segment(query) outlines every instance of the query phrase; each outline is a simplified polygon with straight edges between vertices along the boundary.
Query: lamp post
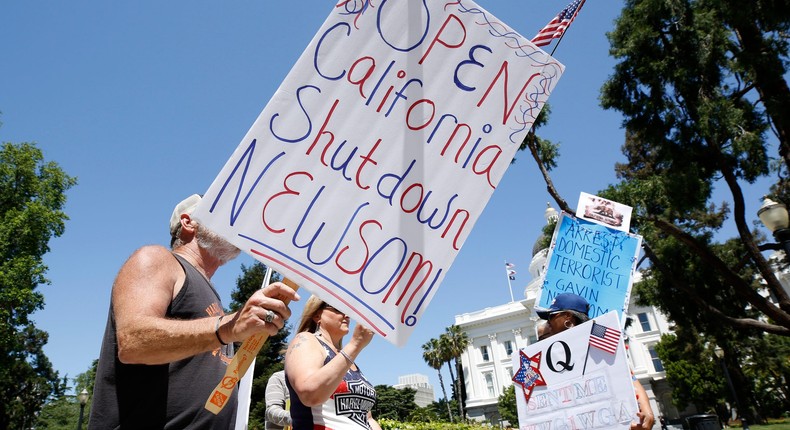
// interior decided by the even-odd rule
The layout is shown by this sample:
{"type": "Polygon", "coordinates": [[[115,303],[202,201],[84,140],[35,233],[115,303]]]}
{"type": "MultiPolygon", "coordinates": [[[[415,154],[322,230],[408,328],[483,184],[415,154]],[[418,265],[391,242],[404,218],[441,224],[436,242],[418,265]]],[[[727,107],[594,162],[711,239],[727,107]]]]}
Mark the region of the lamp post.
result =
{"type": "Polygon", "coordinates": [[[790,257],[790,227],[790,217],[787,209],[784,204],[776,202],[765,196],[761,207],[757,212],[758,217],[766,228],[772,232],[773,236],[778,243],[776,244],[766,244],[760,247],[762,249],[784,250],[787,257],[790,257]]]}
{"type": "Polygon", "coordinates": [[[83,390],[76,396],[79,401],[80,405],[80,410],[77,427],[77,430],[82,430],[82,425],[84,413],[84,409],[86,405],[88,400],[89,394],[84,387],[83,390]]]}
{"type": "Polygon", "coordinates": [[[738,416],[740,416],[743,430],[749,430],[747,419],[743,415],[743,409],[733,385],[731,378],[724,359],[724,353],[723,349],[717,346],[714,350],[714,352],[720,363],[723,370],[728,387],[733,398],[737,408],[738,416]]]}

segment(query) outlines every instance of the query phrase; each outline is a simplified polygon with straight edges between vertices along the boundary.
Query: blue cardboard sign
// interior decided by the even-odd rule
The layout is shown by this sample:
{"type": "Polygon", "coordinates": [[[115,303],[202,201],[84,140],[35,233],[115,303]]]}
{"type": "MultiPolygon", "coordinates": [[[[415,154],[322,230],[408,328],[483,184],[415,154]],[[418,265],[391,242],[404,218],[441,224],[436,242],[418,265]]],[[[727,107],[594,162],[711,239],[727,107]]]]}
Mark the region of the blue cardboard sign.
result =
{"type": "Polygon", "coordinates": [[[624,313],[628,305],[637,260],[642,240],[641,236],[621,231],[575,217],[563,212],[557,223],[549,250],[543,284],[536,300],[536,307],[549,308],[554,298],[561,293],[574,293],[585,298],[590,304],[589,317],[595,318],[610,311],[617,311],[621,322],[625,321],[624,313]]]}

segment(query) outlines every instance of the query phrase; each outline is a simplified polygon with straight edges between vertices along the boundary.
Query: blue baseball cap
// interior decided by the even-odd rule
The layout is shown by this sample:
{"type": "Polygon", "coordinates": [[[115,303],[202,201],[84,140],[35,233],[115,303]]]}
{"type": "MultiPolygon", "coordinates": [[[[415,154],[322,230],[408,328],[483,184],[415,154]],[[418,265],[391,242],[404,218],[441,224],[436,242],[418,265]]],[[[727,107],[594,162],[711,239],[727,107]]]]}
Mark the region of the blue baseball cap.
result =
{"type": "Polygon", "coordinates": [[[551,314],[562,311],[573,311],[581,314],[586,317],[588,316],[588,311],[590,306],[586,299],[576,294],[570,293],[561,293],[556,296],[548,309],[544,308],[535,307],[535,310],[538,316],[542,319],[548,319],[551,314]]]}

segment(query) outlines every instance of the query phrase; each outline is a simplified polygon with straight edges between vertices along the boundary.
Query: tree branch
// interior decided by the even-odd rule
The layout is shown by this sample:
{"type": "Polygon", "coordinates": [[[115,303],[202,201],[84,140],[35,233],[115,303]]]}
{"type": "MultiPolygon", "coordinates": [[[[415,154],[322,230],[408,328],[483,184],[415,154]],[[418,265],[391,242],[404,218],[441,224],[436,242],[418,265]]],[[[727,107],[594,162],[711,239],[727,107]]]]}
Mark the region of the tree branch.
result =
{"type": "Polygon", "coordinates": [[[751,330],[763,331],[769,333],[785,336],[790,336],[790,327],[788,327],[772,324],[749,318],[734,318],[727,315],[717,308],[713,306],[707,301],[703,299],[689,286],[683,282],[679,282],[670,269],[660,260],[647,243],[643,243],[643,249],[648,257],[656,268],[662,272],[671,286],[687,294],[690,299],[696,304],[710,313],[721,319],[725,320],[731,325],[735,327],[751,330]]]}
{"type": "Polygon", "coordinates": [[[569,213],[573,213],[565,200],[558,193],[543,162],[538,153],[537,144],[536,146],[537,140],[534,133],[534,128],[528,134],[525,140],[532,156],[539,168],[547,186],[547,190],[562,211],[569,213]]]}
{"type": "MultiPolygon", "coordinates": [[[[790,315],[771,303],[751,287],[706,247],[700,244],[696,239],[673,224],[656,217],[647,218],[658,228],[665,233],[679,240],[690,248],[708,264],[721,274],[725,281],[734,288],[737,294],[742,297],[749,303],[782,326],[788,329],[790,335],[790,315]]],[[[696,300],[703,300],[695,295],[692,297],[696,300]]]]}
{"type": "Polygon", "coordinates": [[[790,298],[777,278],[772,268],[767,261],[756,243],[752,234],[747,225],[745,218],[745,205],[742,190],[734,174],[729,166],[724,161],[720,152],[716,153],[721,171],[733,197],[733,215],[741,241],[746,247],[748,252],[766,283],[767,287],[778,300],[780,308],[785,312],[790,312],[790,298]]]}

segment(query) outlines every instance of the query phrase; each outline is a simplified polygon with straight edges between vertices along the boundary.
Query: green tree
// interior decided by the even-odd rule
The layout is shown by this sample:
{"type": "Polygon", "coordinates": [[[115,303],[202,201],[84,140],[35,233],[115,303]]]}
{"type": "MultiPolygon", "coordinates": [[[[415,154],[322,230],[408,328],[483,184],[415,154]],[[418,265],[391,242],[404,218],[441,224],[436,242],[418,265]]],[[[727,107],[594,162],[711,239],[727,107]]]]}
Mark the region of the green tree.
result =
{"type": "Polygon", "coordinates": [[[647,240],[646,252],[655,270],[678,292],[691,298],[685,303],[724,324],[748,331],[790,335],[790,299],[759,247],[761,237],[748,229],[742,186],[770,174],[768,128],[772,126],[779,143],[776,191],[780,197],[787,197],[790,138],[787,127],[790,116],[790,92],[784,79],[788,54],[786,32],[790,23],[790,10],[786,1],[758,0],[746,4],[729,0],[691,1],[629,0],[609,37],[613,56],[620,61],[602,91],[603,106],[623,112],[627,136],[624,149],[628,162],[615,167],[621,181],[606,194],[634,207],[634,226],[647,240]],[[722,306],[730,302],[709,300],[706,291],[687,281],[685,270],[666,263],[681,245],[703,265],[709,267],[717,282],[741,307],[754,309],[759,313],[733,315],[722,306]],[[711,238],[720,231],[731,213],[743,250],[744,262],[728,265],[723,254],[718,253],[711,238]],[[760,291],[743,269],[756,270],[765,282],[763,288],[777,299],[778,305],[760,291]],[[726,202],[716,203],[712,194],[716,184],[730,191],[726,202]],[[662,247],[659,241],[677,241],[677,246],[662,247]]]}
{"type": "Polygon", "coordinates": [[[750,355],[744,366],[744,372],[746,377],[754,381],[754,388],[755,402],[760,405],[763,415],[771,417],[778,417],[785,416],[790,409],[790,338],[778,336],[765,336],[767,337],[754,339],[754,346],[750,355]]]}
{"type": "MultiPolygon", "coordinates": [[[[678,335],[665,334],[655,347],[665,369],[668,381],[673,388],[673,402],[681,411],[687,404],[693,404],[699,411],[714,410],[725,396],[726,387],[721,376],[721,369],[714,360],[714,352],[699,342],[691,342],[679,339],[678,335]]],[[[682,332],[681,336],[694,336],[695,340],[699,339],[695,334],[682,332]]]]}
{"type": "MultiPolygon", "coordinates": [[[[446,333],[440,335],[438,340],[439,350],[438,354],[442,362],[447,364],[448,371],[450,374],[452,391],[451,392],[451,399],[460,399],[460,395],[458,389],[457,379],[453,370],[452,355],[452,346],[446,333]]],[[[460,403],[458,403],[459,407],[459,416],[463,418],[462,412],[460,409],[460,403]]]]}
{"type": "Polygon", "coordinates": [[[453,385],[458,396],[459,404],[459,411],[462,419],[466,419],[466,394],[465,379],[461,360],[460,359],[470,342],[467,334],[460,329],[458,325],[453,325],[446,328],[444,333],[441,337],[442,340],[441,345],[445,351],[444,356],[450,366],[450,361],[454,361],[457,376],[457,380],[453,377],[453,385]]]}
{"type": "Polygon", "coordinates": [[[97,370],[98,363],[99,359],[95,359],[87,371],[78,375],[74,379],[75,385],[74,389],[76,393],[80,393],[84,388],[90,395],[89,399],[91,399],[93,394],[95,381],[97,370]]]}
{"type": "MultiPolygon", "coordinates": [[[[749,229],[742,186],[775,174],[774,199],[789,201],[788,173],[790,164],[790,91],[787,84],[789,9],[787,0],[757,0],[746,4],[732,0],[627,0],[613,31],[608,35],[617,66],[602,90],[602,105],[624,114],[625,140],[623,150],[628,162],[615,166],[619,182],[598,194],[634,207],[632,229],[644,237],[644,251],[650,262],[643,281],[634,287],[641,304],[657,305],[679,328],[695,327],[699,334],[679,337],[685,351],[700,339],[722,347],[726,366],[741,400],[749,403],[742,413],[753,420],[757,382],[747,372],[751,362],[762,355],[753,345],[774,335],[790,336],[790,299],[776,277],[777,265],[767,261],[762,251],[774,247],[760,244],[765,238],[749,229]],[[734,227],[738,237],[722,242],[716,240],[725,227],[734,227]],[[776,140],[777,156],[772,157],[771,131],[776,140]],[[714,199],[714,187],[729,194],[717,193],[714,199]]],[[[573,212],[552,185],[545,159],[552,155],[539,151],[538,143],[525,142],[545,177],[549,191],[563,210],[573,212]]],[[[778,364],[760,360],[775,370],[778,364]]]]}
{"type": "MultiPolygon", "coordinates": [[[[274,336],[269,337],[262,347],[257,355],[253,372],[252,388],[248,429],[264,429],[265,419],[265,391],[268,380],[272,373],[284,369],[284,353],[287,347],[287,340],[291,330],[291,325],[286,320],[286,325],[274,336]]],[[[240,309],[251,295],[262,287],[266,270],[266,266],[259,262],[255,262],[251,267],[241,266],[242,274],[237,278],[236,287],[231,293],[232,301],[230,305],[231,311],[236,311],[240,309]]],[[[271,282],[281,279],[279,274],[273,272],[271,282]]]]}
{"type": "MultiPolygon", "coordinates": [[[[439,421],[453,423],[453,420],[451,416],[451,411],[457,409],[458,405],[457,400],[444,398],[430,404],[427,408],[430,410],[437,416],[439,421]]],[[[454,425],[459,425],[460,427],[461,423],[455,423],[454,425]]]]}
{"type": "Polygon", "coordinates": [[[62,210],[66,200],[65,192],[77,182],[70,177],[54,162],[45,162],[42,153],[35,145],[26,143],[20,144],[4,143],[0,152],[0,322],[0,416],[0,428],[27,428],[47,398],[61,394],[64,388],[42,348],[47,343],[47,333],[37,329],[28,316],[44,307],[43,294],[36,290],[38,286],[50,282],[45,276],[47,269],[42,257],[49,251],[49,239],[63,234],[68,217],[62,210]]]}
{"type": "MultiPolygon", "coordinates": [[[[45,404],[36,418],[35,423],[35,429],[60,430],[70,430],[74,429],[79,418],[80,405],[76,395],[69,395],[63,394],[45,404]]],[[[75,384],[73,388],[73,393],[80,393],[84,388],[89,394],[88,401],[84,409],[84,419],[83,423],[87,425],[91,407],[94,382],[98,363],[98,358],[92,362],[90,368],[85,372],[80,374],[73,380],[75,384]]],[[[65,379],[63,384],[66,385],[65,379]]]]}
{"type": "MultiPolygon", "coordinates": [[[[691,365],[703,358],[709,361],[713,358],[713,347],[719,346],[725,354],[724,359],[739,398],[744,404],[743,410],[738,411],[754,422],[756,418],[750,406],[754,406],[754,382],[744,375],[742,366],[751,355],[756,337],[744,329],[723,324],[717,319],[701,313],[700,308],[676,297],[686,297],[664,273],[651,267],[645,271],[645,279],[635,285],[635,292],[640,304],[655,304],[675,323],[676,345],[672,348],[686,352],[684,356],[672,355],[667,358],[671,361],[681,358],[691,365]],[[712,345],[703,351],[696,345],[712,345]]],[[[697,292],[730,316],[741,318],[755,318],[756,311],[745,306],[717,275],[714,269],[674,238],[647,233],[651,239],[650,248],[663,256],[659,263],[668,265],[677,273],[682,273],[686,282],[694,286],[697,292]]],[[[727,264],[733,266],[737,265],[737,255],[743,255],[743,245],[737,240],[731,240],[722,244],[710,243],[709,248],[727,264]]],[[[714,374],[709,373],[707,385],[718,384],[725,376],[719,371],[714,374]]],[[[711,399],[692,394],[684,397],[713,406],[711,399]]],[[[681,371],[683,367],[673,367],[670,362],[664,362],[668,372],[681,371]]],[[[742,275],[754,278],[754,271],[745,266],[742,275]]],[[[722,403],[730,391],[718,391],[722,403]]],[[[694,384],[701,384],[705,379],[693,378],[694,384]]],[[[710,395],[714,392],[706,388],[700,388],[710,395]]],[[[687,378],[682,372],[677,379],[687,378]]],[[[677,381],[678,387],[683,387],[683,382],[677,381]]],[[[705,376],[705,372],[694,375],[705,376]]],[[[645,232],[652,232],[648,229],[641,230],[645,232]]]]}
{"type": "MultiPolygon", "coordinates": [[[[441,372],[441,368],[445,361],[442,355],[442,351],[441,342],[433,337],[429,341],[422,345],[424,362],[437,371],[439,380],[443,395],[443,400],[447,407],[447,414],[449,422],[453,422],[453,417],[448,400],[441,372]]],[[[442,412],[436,412],[441,415],[442,415],[442,412]]]]}
{"type": "Polygon", "coordinates": [[[409,415],[418,407],[414,401],[416,390],[412,388],[407,388],[398,389],[388,385],[375,385],[377,399],[375,405],[372,410],[373,417],[376,419],[384,418],[404,422],[409,421],[409,415]]]}
{"type": "Polygon", "coordinates": [[[43,406],[39,415],[35,419],[35,429],[58,430],[73,430],[76,426],[78,419],[80,405],[74,395],[63,395],[49,402],[43,406]]]}
{"type": "Polygon", "coordinates": [[[502,420],[505,420],[509,422],[511,426],[517,425],[518,421],[517,404],[515,394],[515,384],[513,384],[508,387],[503,389],[503,393],[499,396],[497,406],[499,414],[502,420]]]}
{"type": "Polygon", "coordinates": [[[661,308],[678,326],[696,325],[701,333],[724,350],[724,360],[742,402],[748,403],[740,413],[755,421],[753,383],[743,373],[745,338],[766,333],[790,336],[790,299],[775,275],[776,267],[767,261],[758,245],[763,238],[748,227],[742,186],[771,174],[769,131],[771,126],[780,145],[774,171],[778,173],[774,190],[780,198],[787,198],[790,92],[784,78],[788,53],[786,32],[790,23],[790,11],[786,1],[753,1],[747,5],[730,0],[691,1],[629,0],[609,37],[614,57],[620,61],[602,91],[602,105],[622,112],[627,133],[624,148],[628,162],[615,167],[621,181],[601,194],[634,207],[634,227],[645,239],[645,251],[651,263],[646,282],[637,286],[638,297],[661,308]],[[719,244],[714,239],[731,217],[739,237],[719,244]],[[730,194],[720,203],[713,199],[713,190],[718,184],[730,194]]]}
{"type": "Polygon", "coordinates": [[[433,405],[429,405],[425,407],[417,407],[412,410],[409,414],[408,418],[408,422],[417,423],[427,423],[439,421],[439,416],[434,410],[433,405]]]}

